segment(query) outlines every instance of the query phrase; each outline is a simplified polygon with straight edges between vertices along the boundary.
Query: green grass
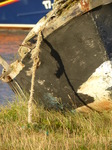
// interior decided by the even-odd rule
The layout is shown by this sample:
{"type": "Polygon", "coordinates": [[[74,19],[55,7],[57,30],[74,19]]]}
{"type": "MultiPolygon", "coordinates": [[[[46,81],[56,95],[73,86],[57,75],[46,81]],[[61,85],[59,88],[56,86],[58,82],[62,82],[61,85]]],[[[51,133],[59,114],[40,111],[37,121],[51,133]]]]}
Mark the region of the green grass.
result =
{"type": "Polygon", "coordinates": [[[111,150],[112,148],[112,112],[108,112],[100,113],[94,112],[87,114],[76,113],[66,112],[63,114],[59,112],[45,110],[40,106],[39,105],[37,109],[34,105],[33,108],[33,124],[28,124],[27,121],[27,101],[23,101],[21,100],[15,102],[11,104],[9,102],[8,106],[0,106],[0,150],[111,150]]]}

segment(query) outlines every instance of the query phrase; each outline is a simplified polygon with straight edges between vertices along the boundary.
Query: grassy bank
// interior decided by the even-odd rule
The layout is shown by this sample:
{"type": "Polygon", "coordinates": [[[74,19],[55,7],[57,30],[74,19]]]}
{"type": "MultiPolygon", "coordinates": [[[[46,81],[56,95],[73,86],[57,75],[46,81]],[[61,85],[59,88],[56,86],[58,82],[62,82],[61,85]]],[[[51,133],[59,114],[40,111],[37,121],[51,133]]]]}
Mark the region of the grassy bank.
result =
{"type": "Polygon", "coordinates": [[[107,112],[101,113],[99,114],[95,112],[90,114],[82,114],[66,112],[65,114],[62,114],[58,112],[52,111],[47,111],[40,107],[39,106],[37,110],[34,105],[33,112],[33,123],[34,124],[30,125],[27,123],[27,102],[20,100],[19,102],[15,102],[12,104],[10,104],[6,107],[0,107],[0,150],[55,150],[87,150],[111,150],[112,148],[112,112],[107,112]]]}

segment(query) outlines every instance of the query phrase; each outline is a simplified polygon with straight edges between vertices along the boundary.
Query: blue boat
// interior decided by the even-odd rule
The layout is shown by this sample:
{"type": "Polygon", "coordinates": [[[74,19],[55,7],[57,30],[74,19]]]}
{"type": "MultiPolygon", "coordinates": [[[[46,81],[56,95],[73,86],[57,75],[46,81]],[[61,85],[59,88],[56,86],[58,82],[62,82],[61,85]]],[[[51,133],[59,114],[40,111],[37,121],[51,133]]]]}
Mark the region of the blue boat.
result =
{"type": "Polygon", "coordinates": [[[52,9],[53,1],[54,0],[0,0],[0,26],[3,27],[17,27],[15,26],[22,27],[20,26],[24,27],[33,26],[35,24],[52,9]]]}

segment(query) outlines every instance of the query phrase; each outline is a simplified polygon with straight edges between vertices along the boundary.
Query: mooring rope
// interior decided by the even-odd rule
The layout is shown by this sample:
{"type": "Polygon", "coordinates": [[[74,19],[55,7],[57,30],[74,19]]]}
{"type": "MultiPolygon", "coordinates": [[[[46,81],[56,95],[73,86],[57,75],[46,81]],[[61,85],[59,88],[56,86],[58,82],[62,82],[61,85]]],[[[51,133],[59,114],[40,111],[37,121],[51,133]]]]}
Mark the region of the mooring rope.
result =
{"type": "Polygon", "coordinates": [[[37,67],[41,64],[39,64],[40,62],[39,57],[40,47],[42,40],[42,38],[41,29],[38,34],[37,44],[35,49],[32,51],[36,51],[35,52],[33,55],[33,60],[32,73],[31,84],[30,97],[28,103],[28,123],[31,123],[32,121],[32,106],[34,91],[34,85],[35,81],[34,83],[35,79],[35,76],[37,67]]]}

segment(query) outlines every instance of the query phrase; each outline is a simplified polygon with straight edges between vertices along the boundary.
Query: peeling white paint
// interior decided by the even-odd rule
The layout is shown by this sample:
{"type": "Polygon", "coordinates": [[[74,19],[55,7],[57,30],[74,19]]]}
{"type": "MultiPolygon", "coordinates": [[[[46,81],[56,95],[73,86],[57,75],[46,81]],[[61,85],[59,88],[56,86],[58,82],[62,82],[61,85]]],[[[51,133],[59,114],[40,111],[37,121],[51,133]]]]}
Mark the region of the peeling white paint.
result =
{"type": "Polygon", "coordinates": [[[7,71],[3,72],[0,79],[4,82],[9,82],[16,77],[25,66],[24,67],[24,63],[23,65],[21,61],[20,63],[17,59],[17,61],[13,62],[9,67],[7,71]]]}
{"type": "Polygon", "coordinates": [[[22,62],[19,62],[18,60],[16,61],[9,66],[12,68],[11,74],[10,72],[9,76],[12,78],[10,79],[14,79],[20,72],[25,66],[22,62]]]}
{"type": "Polygon", "coordinates": [[[33,75],[32,74],[32,66],[31,69],[30,67],[28,71],[26,71],[26,75],[29,76],[33,75]]]}
{"type": "Polygon", "coordinates": [[[112,86],[112,61],[107,61],[105,62],[98,67],[95,71],[89,78],[86,82],[81,85],[77,92],[79,93],[86,94],[94,98],[94,100],[111,100],[111,96],[110,95],[112,92],[111,90],[112,86]]]}
{"type": "Polygon", "coordinates": [[[39,20],[32,30],[31,32],[33,32],[37,34],[42,26],[45,24],[45,17],[43,17],[43,18],[39,20]]]}
{"type": "Polygon", "coordinates": [[[94,48],[95,46],[94,41],[92,40],[85,40],[85,44],[91,48],[94,48]]]}
{"type": "Polygon", "coordinates": [[[43,85],[45,82],[45,80],[42,80],[38,79],[37,82],[41,85],[43,85]]]}

